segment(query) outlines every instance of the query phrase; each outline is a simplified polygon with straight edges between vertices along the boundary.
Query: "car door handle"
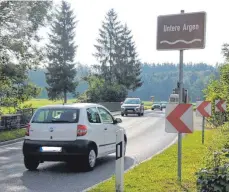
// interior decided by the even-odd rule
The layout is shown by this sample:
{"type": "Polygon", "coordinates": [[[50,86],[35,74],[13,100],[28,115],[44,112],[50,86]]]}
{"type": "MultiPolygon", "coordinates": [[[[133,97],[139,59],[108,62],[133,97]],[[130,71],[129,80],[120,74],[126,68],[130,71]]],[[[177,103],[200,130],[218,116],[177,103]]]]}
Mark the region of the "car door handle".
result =
{"type": "Polygon", "coordinates": [[[104,128],[104,130],[107,130],[107,128],[104,128]]]}

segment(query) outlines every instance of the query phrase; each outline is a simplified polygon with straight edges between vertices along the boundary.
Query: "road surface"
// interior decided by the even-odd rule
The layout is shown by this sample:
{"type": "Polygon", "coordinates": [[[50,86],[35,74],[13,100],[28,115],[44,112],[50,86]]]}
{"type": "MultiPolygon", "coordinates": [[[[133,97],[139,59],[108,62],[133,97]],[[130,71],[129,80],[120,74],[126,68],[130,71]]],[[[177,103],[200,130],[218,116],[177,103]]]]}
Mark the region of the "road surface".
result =
{"type": "MultiPolygon", "coordinates": [[[[98,159],[96,168],[91,172],[71,172],[67,167],[65,163],[53,162],[47,162],[40,164],[38,168],[39,170],[35,172],[30,172],[25,169],[23,164],[22,147],[22,142],[18,142],[10,145],[0,147],[0,191],[5,192],[61,192],[77,192],[82,191],[87,188],[112,176],[115,170],[115,153],[104,158],[98,159]]],[[[141,117],[131,115],[127,117],[120,117],[123,119],[122,126],[126,128],[128,139],[128,143],[125,161],[125,169],[128,169],[136,163],[140,162],[150,157],[164,148],[176,139],[176,134],[171,134],[165,133],[164,117],[165,115],[163,111],[145,111],[145,115],[141,117]]]]}

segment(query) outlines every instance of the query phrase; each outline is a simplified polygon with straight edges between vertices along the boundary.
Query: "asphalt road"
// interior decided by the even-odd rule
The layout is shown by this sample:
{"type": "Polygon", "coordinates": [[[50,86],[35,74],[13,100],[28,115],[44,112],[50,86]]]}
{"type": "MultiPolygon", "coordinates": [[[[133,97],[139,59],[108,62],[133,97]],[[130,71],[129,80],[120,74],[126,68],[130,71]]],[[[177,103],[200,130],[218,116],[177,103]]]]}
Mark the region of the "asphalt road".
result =
{"type": "MultiPolygon", "coordinates": [[[[115,171],[115,153],[104,158],[98,159],[96,167],[92,172],[81,172],[83,171],[72,172],[68,169],[65,163],[53,162],[47,162],[40,164],[38,168],[39,170],[35,172],[29,172],[24,168],[22,152],[22,142],[0,147],[0,192],[26,192],[30,191],[35,192],[75,192],[82,191],[87,188],[112,176],[115,171]]],[[[164,122],[164,112],[158,111],[145,111],[145,115],[142,117],[132,115],[127,117],[120,117],[124,120],[121,125],[126,128],[128,136],[128,142],[127,151],[125,159],[125,169],[127,170],[135,164],[140,162],[150,157],[160,151],[174,141],[176,134],[171,134],[165,133],[164,122]]]]}

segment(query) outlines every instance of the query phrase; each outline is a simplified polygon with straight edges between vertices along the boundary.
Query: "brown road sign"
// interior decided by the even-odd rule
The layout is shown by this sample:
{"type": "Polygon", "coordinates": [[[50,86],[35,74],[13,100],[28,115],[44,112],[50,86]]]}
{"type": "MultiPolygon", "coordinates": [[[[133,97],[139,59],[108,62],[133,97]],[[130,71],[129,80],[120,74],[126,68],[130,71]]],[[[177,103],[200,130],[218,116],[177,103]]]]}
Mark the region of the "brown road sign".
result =
{"type": "Polygon", "coordinates": [[[204,12],[195,12],[193,13],[187,13],[171,15],[164,15],[158,16],[157,23],[157,50],[172,50],[193,49],[204,49],[205,47],[205,43],[206,21],[206,13],[204,12]]]}

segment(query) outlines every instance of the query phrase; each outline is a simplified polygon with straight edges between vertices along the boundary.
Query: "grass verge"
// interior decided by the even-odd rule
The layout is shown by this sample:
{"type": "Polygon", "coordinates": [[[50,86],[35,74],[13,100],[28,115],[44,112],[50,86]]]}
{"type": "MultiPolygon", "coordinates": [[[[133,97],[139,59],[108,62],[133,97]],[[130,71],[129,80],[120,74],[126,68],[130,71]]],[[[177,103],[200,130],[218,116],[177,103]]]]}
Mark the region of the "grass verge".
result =
{"type": "Polygon", "coordinates": [[[0,134],[0,142],[7,141],[23,137],[25,134],[25,129],[14,129],[16,130],[5,131],[1,131],[0,134]]]}
{"type": "MultiPolygon", "coordinates": [[[[63,104],[63,101],[59,100],[55,101],[53,101],[46,99],[34,99],[30,100],[24,103],[24,105],[30,105],[30,103],[33,107],[38,108],[46,105],[59,104],[63,104]]],[[[75,99],[70,99],[66,102],[68,103],[72,103],[76,101],[75,99]]]]}
{"type": "Polygon", "coordinates": [[[153,103],[152,101],[143,101],[144,105],[144,106],[148,106],[151,107],[153,103]]]}
{"type": "MultiPolygon", "coordinates": [[[[46,105],[59,104],[63,104],[63,101],[59,100],[55,101],[53,101],[46,99],[32,99],[28,101],[27,101],[20,105],[22,106],[20,107],[27,106],[31,105],[31,107],[36,108],[38,108],[46,105]]],[[[8,114],[16,112],[14,111],[16,110],[12,107],[2,107],[1,109],[3,113],[3,114],[7,114],[8,112],[8,114]]],[[[68,103],[72,103],[76,101],[75,99],[70,99],[66,102],[68,103]]]]}
{"type": "MultiPolygon", "coordinates": [[[[206,130],[205,135],[205,145],[201,145],[201,131],[197,131],[190,135],[188,135],[183,139],[182,154],[183,158],[182,165],[182,185],[180,186],[177,182],[177,143],[167,149],[162,153],[156,156],[150,160],[143,163],[129,171],[125,174],[124,179],[124,188],[126,192],[136,192],[140,191],[149,192],[151,191],[156,192],[166,192],[189,191],[191,192],[196,191],[196,179],[195,174],[200,168],[204,167],[205,163],[205,159],[209,154],[209,148],[221,148],[222,143],[216,141],[221,139],[221,137],[214,137],[214,135],[218,134],[219,130],[206,130]]],[[[111,192],[115,191],[115,179],[113,176],[111,179],[105,182],[100,184],[95,188],[90,190],[90,192],[111,192]]]]}
{"type": "Polygon", "coordinates": [[[144,110],[152,109],[151,108],[151,106],[144,106],[144,110]]]}

